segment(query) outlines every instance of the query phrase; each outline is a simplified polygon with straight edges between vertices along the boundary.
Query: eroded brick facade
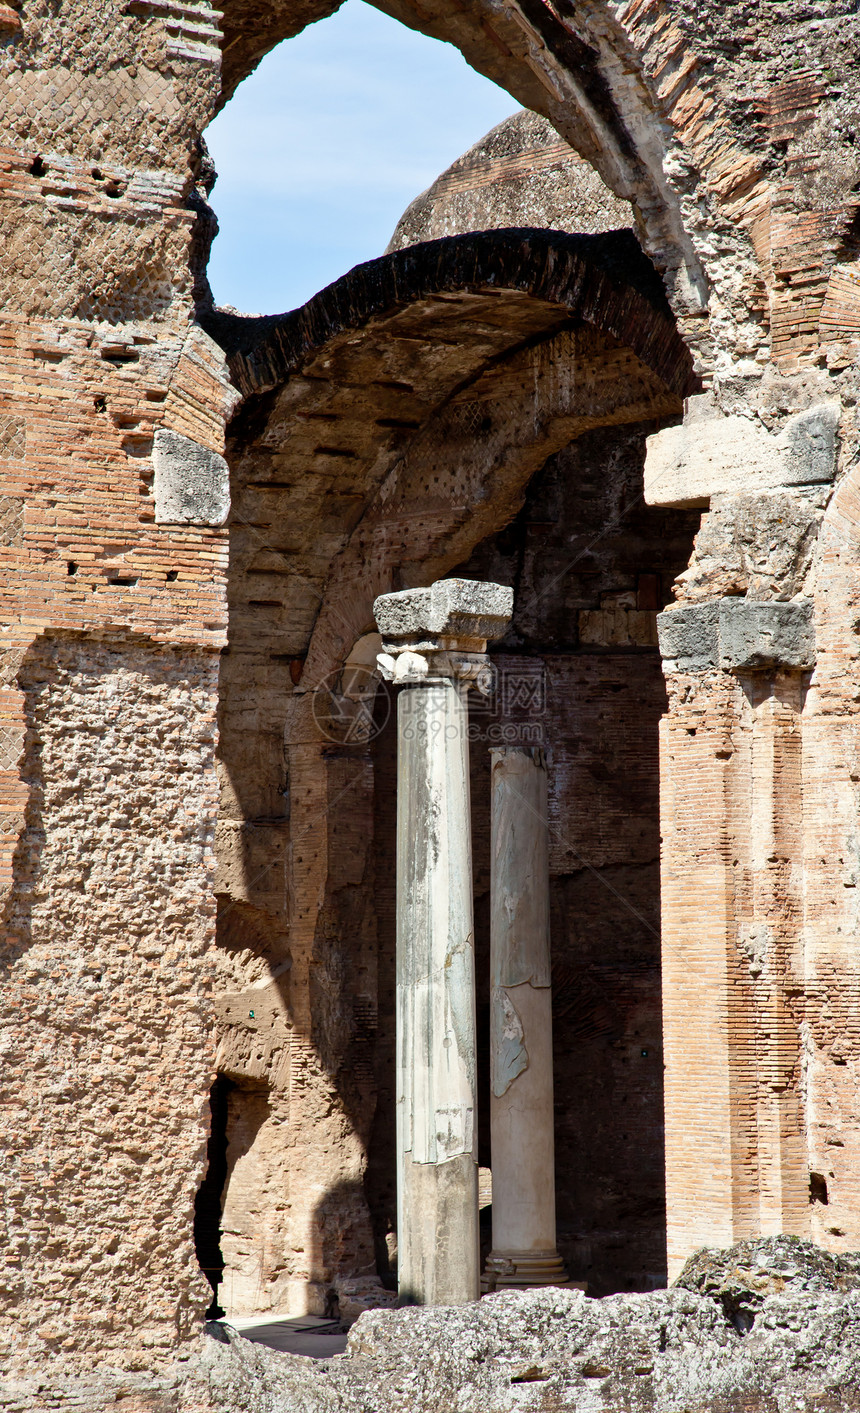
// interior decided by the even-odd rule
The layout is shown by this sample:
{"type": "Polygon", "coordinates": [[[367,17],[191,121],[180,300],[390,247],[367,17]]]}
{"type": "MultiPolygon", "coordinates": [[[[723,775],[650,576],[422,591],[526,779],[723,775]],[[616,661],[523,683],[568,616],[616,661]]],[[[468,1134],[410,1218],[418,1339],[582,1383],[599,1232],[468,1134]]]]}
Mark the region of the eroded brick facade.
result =
{"type": "MultiPolygon", "coordinates": [[[[315,687],[363,647],[375,594],[461,570],[515,584],[518,615],[499,662],[540,664],[548,687],[542,723],[552,755],[560,1248],[597,1291],[660,1283],[693,1250],[775,1230],[807,1234],[834,1251],[860,1245],[857,997],[858,561],[858,78],[854,0],[717,5],[674,0],[385,4],[394,16],[448,41],[552,125],[632,211],[649,273],[628,234],[589,246],[543,234],[459,236],[473,200],[432,214],[457,241],[401,251],[343,281],[292,318],[258,322],[213,312],[205,279],[211,174],[200,134],[265,51],[333,8],[290,0],[62,5],[26,0],[0,8],[1,341],[0,346],[0,753],[6,986],[4,1017],[9,1369],[111,1364],[150,1371],[192,1343],[211,1293],[193,1255],[194,1201],[206,1171],[210,1088],[221,1075],[224,1291],[237,1310],[324,1308],[332,1290],[391,1273],[390,996],[392,770],[386,738],[334,740],[314,712],[315,687]],[[169,471],[185,510],[165,512],[156,483],[158,430],[174,433],[169,471]],[[778,615],[790,601],[811,614],[812,657],[778,615]],[[233,506],[227,523],[204,509],[226,490],[226,454],[233,506]]],[[[478,923],[487,882],[482,847],[483,745],[474,761],[478,923]]]]}

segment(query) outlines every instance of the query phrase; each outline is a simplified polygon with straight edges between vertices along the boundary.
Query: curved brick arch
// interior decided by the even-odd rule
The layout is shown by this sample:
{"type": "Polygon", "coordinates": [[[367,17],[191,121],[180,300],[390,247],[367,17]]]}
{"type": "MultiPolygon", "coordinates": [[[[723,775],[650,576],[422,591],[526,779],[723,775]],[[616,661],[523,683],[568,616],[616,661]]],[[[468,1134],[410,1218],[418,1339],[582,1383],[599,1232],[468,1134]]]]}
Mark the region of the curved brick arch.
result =
{"type": "MultiPolygon", "coordinates": [[[[561,320],[587,324],[630,348],[675,393],[683,397],[695,388],[691,356],[677,330],[654,272],[629,231],[597,236],[571,235],[552,231],[504,230],[449,237],[400,250],[358,266],[296,310],[281,316],[250,318],[215,313],[206,319],[207,328],[225,349],[233,379],[245,396],[267,392],[305,366],[330,341],[393,313],[403,306],[462,292],[515,292],[547,307],[545,318],[536,322],[534,334],[549,333],[561,320]]],[[[516,318],[510,321],[516,338],[516,318]]]]}
{"type": "Polygon", "coordinates": [[[296,654],[309,653],[308,670],[314,681],[340,666],[356,637],[367,630],[373,596],[391,587],[392,575],[439,575],[468,555],[479,540],[513,518],[531,474],[555,451],[594,426],[677,417],[696,383],[689,351],[674,325],[658,279],[629,231],[594,237],[521,230],[453,237],[412,247],[356,268],[295,312],[266,320],[214,315],[208,327],[226,350],[233,378],[247,399],[228,436],[234,503],[229,597],[234,625],[242,620],[243,606],[271,605],[253,624],[256,645],[280,638],[289,622],[296,654]],[[259,536],[283,536],[285,525],[300,526],[308,544],[326,541],[326,554],[288,583],[276,551],[260,547],[259,536]],[[488,408],[484,433],[461,435],[469,408],[488,408]],[[453,482],[446,462],[452,457],[461,468],[453,482]]]}
{"type": "MultiPolygon", "coordinates": [[[[827,0],[814,24],[802,6],[748,6],[740,13],[713,0],[693,5],[684,0],[589,1],[481,0],[464,7],[459,0],[378,0],[377,7],[410,27],[457,46],[471,66],[508,90],[521,104],[545,116],[616,194],[634,205],[645,249],[663,276],[670,298],[702,365],[774,355],[790,367],[837,340],[846,319],[851,323],[858,205],[854,149],[858,74],[850,20],[854,0],[827,0]]],[[[272,46],[338,8],[331,0],[224,0],[222,100],[272,46]]]]}

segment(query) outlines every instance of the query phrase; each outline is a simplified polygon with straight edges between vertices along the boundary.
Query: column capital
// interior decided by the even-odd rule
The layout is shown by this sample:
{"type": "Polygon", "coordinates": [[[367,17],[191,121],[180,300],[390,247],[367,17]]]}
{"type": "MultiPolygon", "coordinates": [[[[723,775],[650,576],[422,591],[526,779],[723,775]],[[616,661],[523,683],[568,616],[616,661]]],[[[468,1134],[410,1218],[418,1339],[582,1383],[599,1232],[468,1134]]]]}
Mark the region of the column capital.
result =
{"type": "Polygon", "coordinates": [[[463,579],[446,579],[429,586],[381,595],[374,603],[374,616],[382,637],[382,650],[377,661],[384,678],[399,684],[416,684],[444,677],[474,682],[480,689],[482,676],[486,673],[486,642],[503,637],[511,621],[513,609],[513,589],[503,585],[463,579]]]}

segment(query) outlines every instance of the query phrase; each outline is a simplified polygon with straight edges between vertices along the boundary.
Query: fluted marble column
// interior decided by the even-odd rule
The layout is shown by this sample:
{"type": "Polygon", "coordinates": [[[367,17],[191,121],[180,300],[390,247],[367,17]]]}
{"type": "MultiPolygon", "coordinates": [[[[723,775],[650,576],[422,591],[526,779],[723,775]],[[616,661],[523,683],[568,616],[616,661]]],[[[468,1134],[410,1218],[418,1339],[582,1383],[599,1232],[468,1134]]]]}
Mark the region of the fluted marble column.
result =
{"type": "Polygon", "coordinates": [[[491,751],[491,1139],[493,1190],[492,1211],[493,1247],[485,1270],[485,1285],[490,1289],[566,1283],[566,1272],[556,1250],[552,1027],[552,1001],[550,963],[547,773],[542,750],[509,746],[491,751]]]}
{"type": "Polygon", "coordinates": [[[398,1279],[401,1302],[461,1305],[479,1296],[475,1007],[467,690],[487,676],[486,642],[505,633],[513,610],[511,589],[463,580],[443,580],[426,589],[382,595],[373,608],[383,640],[380,668],[401,690],[398,702],[397,934],[397,1045],[398,1279]]]}

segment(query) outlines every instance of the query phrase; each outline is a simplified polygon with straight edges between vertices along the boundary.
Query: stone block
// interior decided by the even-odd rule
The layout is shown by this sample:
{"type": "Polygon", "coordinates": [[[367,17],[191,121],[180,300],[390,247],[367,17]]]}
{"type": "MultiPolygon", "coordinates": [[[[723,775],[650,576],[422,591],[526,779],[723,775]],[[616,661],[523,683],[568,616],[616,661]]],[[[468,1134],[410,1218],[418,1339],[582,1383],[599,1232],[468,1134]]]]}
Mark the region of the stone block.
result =
{"type": "Polygon", "coordinates": [[[789,418],[779,435],[771,434],[757,419],[721,413],[710,393],[689,398],[684,421],[680,426],[666,428],[648,437],[645,471],[645,503],[657,506],[706,506],[712,496],[785,487],[828,483],[834,478],[836,461],[836,436],[840,412],[839,402],[830,399],[789,418]]]}
{"type": "Polygon", "coordinates": [[[830,483],[834,478],[836,459],[836,437],[840,415],[840,403],[836,400],[828,400],[790,418],[779,438],[789,475],[783,484],[790,485],[830,483]]]}
{"type": "Polygon", "coordinates": [[[800,670],[813,668],[815,661],[815,639],[811,600],[783,602],[750,600],[738,597],[729,597],[707,603],[691,605],[659,614],[657,618],[659,644],[662,658],[673,663],[678,671],[698,671],[719,667],[733,671],[778,668],[800,670]]]}
{"type": "Polygon", "coordinates": [[[156,430],[153,450],[155,509],[156,522],[162,524],[191,524],[217,526],[223,525],[230,510],[229,468],[226,459],[180,433],[163,428],[156,430]]]}
{"type": "Polygon", "coordinates": [[[735,670],[772,668],[804,669],[813,668],[815,661],[815,641],[811,600],[783,602],[724,599],[720,603],[719,625],[720,667],[735,670]]]}
{"type": "Polygon", "coordinates": [[[513,589],[503,585],[463,579],[439,580],[430,587],[406,590],[382,595],[374,603],[374,613],[385,647],[411,645],[428,638],[446,638],[491,640],[502,637],[508,628],[513,610],[513,589]]]}
{"type": "Polygon", "coordinates": [[[691,605],[658,614],[657,621],[658,638],[662,659],[676,662],[680,671],[693,671],[715,668],[719,661],[719,601],[707,603],[691,605]]]}

